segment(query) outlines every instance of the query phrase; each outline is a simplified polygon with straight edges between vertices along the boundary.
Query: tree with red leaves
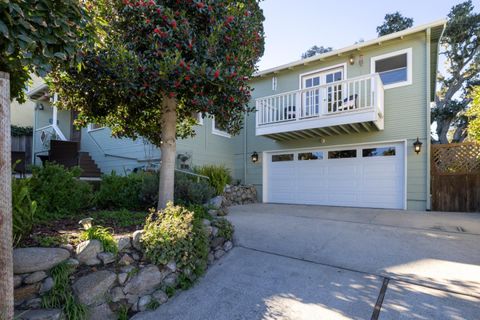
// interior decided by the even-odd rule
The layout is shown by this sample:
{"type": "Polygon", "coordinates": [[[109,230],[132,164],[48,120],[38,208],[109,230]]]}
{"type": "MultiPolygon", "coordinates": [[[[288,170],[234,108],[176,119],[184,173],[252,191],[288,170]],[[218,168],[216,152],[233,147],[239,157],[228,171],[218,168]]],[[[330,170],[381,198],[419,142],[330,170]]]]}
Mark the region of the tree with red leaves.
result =
{"type": "Polygon", "coordinates": [[[55,72],[52,76],[52,87],[60,96],[59,107],[80,111],[78,124],[85,125],[92,122],[109,126],[114,136],[136,138],[142,136],[161,149],[161,166],[158,208],[162,208],[173,199],[176,138],[194,135],[195,114],[200,112],[203,116],[214,117],[217,124],[231,134],[238,133],[241,128],[244,113],[253,111],[248,105],[251,95],[248,79],[256,69],[256,64],[264,51],[263,14],[259,6],[259,0],[156,0],[125,0],[121,2],[111,0],[108,11],[103,11],[100,17],[104,27],[104,35],[95,50],[83,52],[83,66],[63,72],[55,72]]]}

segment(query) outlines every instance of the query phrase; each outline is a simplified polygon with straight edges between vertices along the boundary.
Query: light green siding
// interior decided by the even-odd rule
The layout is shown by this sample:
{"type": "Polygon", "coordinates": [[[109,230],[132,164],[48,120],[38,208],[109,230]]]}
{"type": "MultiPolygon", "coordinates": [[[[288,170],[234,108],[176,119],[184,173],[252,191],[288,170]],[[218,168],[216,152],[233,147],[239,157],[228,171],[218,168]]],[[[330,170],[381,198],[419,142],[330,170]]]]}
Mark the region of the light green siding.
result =
{"type": "MultiPolygon", "coordinates": [[[[145,166],[148,162],[159,163],[160,153],[159,149],[153,146],[142,139],[133,140],[129,139],[117,139],[112,137],[108,128],[90,131],[86,127],[82,131],[81,149],[90,153],[102,172],[108,173],[113,170],[120,174],[127,173],[135,168],[145,166]]],[[[204,119],[204,124],[196,127],[196,136],[192,138],[177,141],[177,154],[187,154],[191,155],[191,165],[198,166],[205,164],[222,164],[227,166],[234,174],[234,169],[233,156],[235,144],[232,143],[233,138],[229,138],[212,134],[212,123],[210,119],[204,119]]]]}
{"type": "MultiPolygon", "coordinates": [[[[248,158],[253,151],[260,153],[265,151],[309,147],[320,147],[362,143],[407,140],[407,209],[425,210],[427,198],[427,154],[424,149],[418,156],[413,150],[412,144],[418,137],[426,146],[427,134],[427,96],[426,75],[429,70],[426,66],[426,48],[425,33],[421,32],[398,40],[366,48],[352,53],[356,60],[354,65],[348,64],[349,54],[338,56],[314,63],[281,72],[274,75],[278,78],[277,91],[272,91],[272,74],[254,79],[253,84],[254,90],[252,102],[257,98],[299,89],[299,79],[301,74],[335,65],[347,63],[347,78],[370,74],[370,58],[376,56],[412,47],[413,66],[412,71],[413,84],[385,90],[385,129],[381,131],[364,133],[356,133],[327,137],[325,143],[321,145],[320,138],[315,138],[284,142],[275,141],[269,138],[255,136],[255,118],[253,114],[247,116],[247,122],[246,137],[248,158]],[[363,56],[363,65],[359,66],[359,55],[363,56]]],[[[262,190],[262,163],[253,164],[248,160],[246,167],[246,176],[237,176],[247,183],[255,184],[260,194],[262,190]]],[[[244,135],[236,138],[235,164],[244,170],[244,135]]],[[[238,173],[243,174],[242,170],[236,169],[238,173]]]]}

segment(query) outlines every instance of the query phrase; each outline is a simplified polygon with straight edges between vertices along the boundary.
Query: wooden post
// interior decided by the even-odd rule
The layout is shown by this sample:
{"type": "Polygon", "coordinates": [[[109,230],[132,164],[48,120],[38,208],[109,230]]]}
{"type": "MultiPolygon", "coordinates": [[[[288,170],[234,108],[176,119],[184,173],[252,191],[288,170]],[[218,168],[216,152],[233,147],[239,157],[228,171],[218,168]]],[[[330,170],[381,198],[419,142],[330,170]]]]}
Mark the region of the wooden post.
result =
{"type": "Polygon", "coordinates": [[[13,319],[13,309],[14,303],[13,292],[13,288],[12,225],[11,165],[11,140],[10,107],[10,85],[9,74],[4,72],[0,72],[0,319],[10,320],[13,319]]]}

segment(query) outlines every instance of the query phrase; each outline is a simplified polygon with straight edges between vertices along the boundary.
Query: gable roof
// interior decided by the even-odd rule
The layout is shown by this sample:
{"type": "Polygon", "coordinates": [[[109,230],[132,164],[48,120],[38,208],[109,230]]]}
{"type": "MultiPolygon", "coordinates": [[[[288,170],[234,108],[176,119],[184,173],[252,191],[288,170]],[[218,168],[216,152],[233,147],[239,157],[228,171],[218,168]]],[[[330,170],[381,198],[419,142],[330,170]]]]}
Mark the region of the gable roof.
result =
{"type": "Polygon", "coordinates": [[[339,49],[333,50],[329,52],[313,56],[313,57],[302,59],[276,67],[263,70],[257,72],[252,76],[257,77],[264,76],[268,74],[275,73],[287,69],[291,69],[297,66],[305,65],[312,62],[319,61],[331,56],[340,55],[347,52],[357,50],[371,46],[380,44],[387,41],[405,37],[405,36],[424,31],[428,29],[436,29],[438,36],[436,39],[431,39],[438,41],[446,23],[446,19],[441,19],[430,23],[410,28],[373,39],[352,45],[339,49]]]}

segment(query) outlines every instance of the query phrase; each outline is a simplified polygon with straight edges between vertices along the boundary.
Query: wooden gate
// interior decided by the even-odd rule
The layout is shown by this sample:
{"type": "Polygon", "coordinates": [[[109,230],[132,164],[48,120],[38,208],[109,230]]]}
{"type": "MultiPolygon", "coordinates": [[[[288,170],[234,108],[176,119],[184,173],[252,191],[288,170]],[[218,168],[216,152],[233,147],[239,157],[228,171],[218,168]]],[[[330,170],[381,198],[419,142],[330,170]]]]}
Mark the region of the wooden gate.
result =
{"type": "Polygon", "coordinates": [[[465,143],[438,145],[432,145],[431,160],[431,178],[432,210],[439,211],[474,212],[480,212],[480,144],[470,142],[465,143]]]}

